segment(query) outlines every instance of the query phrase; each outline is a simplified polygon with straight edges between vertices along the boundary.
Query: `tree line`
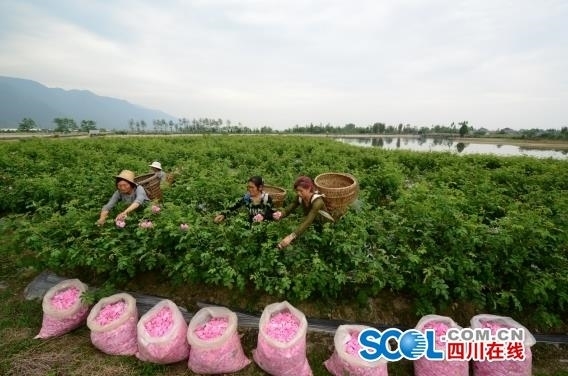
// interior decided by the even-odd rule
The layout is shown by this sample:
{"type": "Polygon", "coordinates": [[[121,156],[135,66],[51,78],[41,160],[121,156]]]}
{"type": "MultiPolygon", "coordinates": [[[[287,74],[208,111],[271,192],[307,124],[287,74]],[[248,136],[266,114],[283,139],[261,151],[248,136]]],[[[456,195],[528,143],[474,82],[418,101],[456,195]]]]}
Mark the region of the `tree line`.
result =
{"type": "MultiPolygon", "coordinates": [[[[353,123],[349,123],[342,126],[333,126],[328,123],[324,125],[320,123],[316,125],[312,123],[302,126],[298,125],[284,130],[275,130],[268,126],[257,128],[251,128],[239,122],[234,123],[230,120],[207,118],[190,119],[181,118],[176,121],[161,119],[154,119],[151,125],[144,120],[129,119],[128,124],[128,131],[117,131],[121,133],[222,133],[247,134],[257,133],[266,134],[320,134],[325,135],[352,134],[409,135],[425,136],[430,135],[455,136],[469,136],[478,137],[489,136],[506,136],[512,138],[541,139],[553,139],[568,140],[568,127],[563,127],[559,130],[555,129],[528,129],[516,130],[505,128],[494,131],[490,131],[484,128],[475,128],[467,121],[453,122],[449,125],[434,125],[430,127],[417,127],[409,124],[387,125],[381,122],[376,122],[371,125],[359,126],[353,123]]],[[[75,131],[86,132],[97,129],[97,123],[92,120],[82,120],[79,124],[73,118],[55,118],[53,122],[55,126],[53,132],[71,132],[75,131]]],[[[28,132],[38,130],[35,121],[30,118],[25,118],[18,124],[18,131],[28,132]]]]}
{"type": "MultiPolygon", "coordinates": [[[[78,124],[74,119],[70,118],[54,118],[53,122],[55,125],[54,132],[70,132],[74,131],[87,132],[97,129],[96,122],[92,120],[83,120],[78,124]]],[[[35,131],[38,130],[38,126],[34,120],[30,118],[23,118],[18,125],[18,131],[25,132],[35,131]]]]}

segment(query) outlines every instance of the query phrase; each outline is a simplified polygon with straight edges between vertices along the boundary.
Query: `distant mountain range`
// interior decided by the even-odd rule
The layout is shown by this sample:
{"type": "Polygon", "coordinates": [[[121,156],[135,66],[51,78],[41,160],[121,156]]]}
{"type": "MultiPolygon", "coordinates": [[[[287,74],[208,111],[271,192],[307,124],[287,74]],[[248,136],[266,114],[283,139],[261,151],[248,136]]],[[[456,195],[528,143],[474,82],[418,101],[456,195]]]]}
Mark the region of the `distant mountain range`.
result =
{"type": "Polygon", "coordinates": [[[129,128],[129,120],[146,122],[148,129],[152,128],[153,120],[163,119],[169,122],[170,120],[177,121],[177,118],[163,112],[142,107],[120,99],[100,96],[85,90],[65,90],[58,88],[49,88],[35,81],[24,79],[0,76],[0,128],[17,128],[19,123],[25,118],[32,118],[40,129],[55,129],[54,118],[73,118],[78,125],[83,120],[94,120],[98,128],[113,129],[120,130],[129,128]]]}

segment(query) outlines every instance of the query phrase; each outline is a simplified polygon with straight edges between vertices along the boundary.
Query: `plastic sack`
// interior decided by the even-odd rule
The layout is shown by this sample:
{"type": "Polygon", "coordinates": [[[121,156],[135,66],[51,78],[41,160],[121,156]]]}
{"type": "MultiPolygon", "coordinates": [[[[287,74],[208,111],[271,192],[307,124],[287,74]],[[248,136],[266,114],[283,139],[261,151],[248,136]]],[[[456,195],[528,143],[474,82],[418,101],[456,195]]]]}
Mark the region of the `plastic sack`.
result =
{"type": "Polygon", "coordinates": [[[192,372],[202,374],[212,374],[231,373],[239,371],[252,362],[246,357],[243,350],[237,330],[238,319],[235,313],[224,307],[207,307],[201,309],[194,315],[189,324],[187,332],[187,341],[191,347],[188,362],[188,367],[192,372]]]}
{"type": "MultiPolygon", "coordinates": [[[[499,328],[513,328],[522,329],[524,337],[523,346],[524,344],[524,360],[513,359],[503,360],[495,360],[491,361],[487,360],[473,362],[473,371],[474,376],[530,376],[532,373],[532,353],[531,348],[536,342],[534,336],[523,326],[509,317],[500,316],[485,314],[481,314],[471,318],[470,322],[471,328],[490,328],[493,335],[499,328]]],[[[507,349],[505,346],[504,353],[507,354],[507,349]]]]}
{"type": "MultiPolygon", "coordinates": [[[[452,376],[469,376],[469,361],[463,360],[428,360],[424,356],[414,361],[414,376],[437,376],[441,375],[452,376]]],[[[452,328],[463,329],[454,320],[446,316],[432,315],[426,315],[420,319],[415,329],[423,332],[427,329],[435,330],[435,349],[441,351],[446,352],[446,343],[441,341],[441,337],[446,335],[447,329],[452,328]]]]}
{"type": "Polygon", "coordinates": [[[175,303],[166,299],[159,302],[140,318],[137,325],[137,337],[138,351],[135,356],[141,360],[161,364],[167,364],[179,362],[188,358],[190,348],[186,338],[188,326],[181,312],[175,303]]]}
{"type": "Polygon", "coordinates": [[[94,346],[103,352],[110,355],[135,355],[138,349],[137,344],[137,329],[138,315],[136,301],[132,296],[126,293],[120,293],[103,298],[93,307],[87,319],[87,325],[91,331],[90,337],[94,346]]]}
{"type": "Polygon", "coordinates": [[[89,306],[81,302],[81,295],[87,290],[87,286],[78,279],[68,279],[60,282],[48,290],[44,296],[42,302],[43,314],[42,325],[39,333],[33,338],[40,339],[44,339],[63,335],[84,324],[89,312],[89,306]]]}
{"type": "Polygon", "coordinates": [[[264,371],[275,376],[311,376],[312,372],[306,354],[307,321],[304,314],[286,301],[279,303],[274,303],[266,306],[260,318],[257,348],[253,352],[253,359],[264,371]],[[282,319],[285,314],[288,318],[282,319]]]}
{"type": "Polygon", "coordinates": [[[370,327],[361,325],[340,325],[336,330],[334,337],[334,351],[330,358],[323,363],[326,368],[332,375],[337,376],[349,375],[356,376],[388,376],[387,362],[384,359],[373,362],[366,361],[360,357],[359,350],[361,347],[358,340],[359,333],[370,327]]]}

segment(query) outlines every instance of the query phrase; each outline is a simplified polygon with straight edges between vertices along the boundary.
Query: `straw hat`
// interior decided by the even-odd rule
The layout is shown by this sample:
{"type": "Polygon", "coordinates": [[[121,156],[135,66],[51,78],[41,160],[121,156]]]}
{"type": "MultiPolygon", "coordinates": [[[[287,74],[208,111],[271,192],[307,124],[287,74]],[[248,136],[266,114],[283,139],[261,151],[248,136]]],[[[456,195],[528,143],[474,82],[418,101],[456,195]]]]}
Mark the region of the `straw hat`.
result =
{"type": "Polygon", "coordinates": [[[148,166],[155,168],[156,168],[160,170],[162,170],[161,163],[157,161],[153,161],[155,162],[151,162],[153,163],[148,166]]]}
{"type": "Polygon", "coordinates": [[[137,184],[135,181],[135,173],[129,170],[122,170],[119,175],[118,175],[114,177],[118,180],[119,179],[124,180],[133,184],[137,184]]]}

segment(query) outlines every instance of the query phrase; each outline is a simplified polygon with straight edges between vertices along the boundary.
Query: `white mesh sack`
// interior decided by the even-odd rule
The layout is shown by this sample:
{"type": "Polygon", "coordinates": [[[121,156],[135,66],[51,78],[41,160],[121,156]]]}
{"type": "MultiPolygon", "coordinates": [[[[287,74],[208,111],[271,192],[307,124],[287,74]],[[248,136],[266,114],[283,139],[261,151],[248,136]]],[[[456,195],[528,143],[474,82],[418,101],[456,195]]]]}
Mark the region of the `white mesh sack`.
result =
{"type": "Polygon", "coordinates": [[[524,348],[524,352],[519,354],[515,349],[514,341],[511,348],[509,343],[502,349],[510,359],[506,360],[495,360],[491,361],[487,360],[473,362],[473,371],[474,376],[528,376],[532,375],[532,354],[531,347],[537,342],[529,330],[516,321],[509,317],[486,314],[481,314],[471,318],[470,323],[471,328],[489,328],[494,335],[500,329],[508,329],[513,328],[522,330],[524,340],[522,343],[524,348]],[[524,356],[523,360],[518,359],[519,355],[524,356]]]}
{"type": "Polygon", "coordinates": [[[250,359],[245,356],[237,330],[238,320],[236,314],[230,310],[224,307],[207,307],[201,309],[194,315],[189,324],[187,332],[187,340],[191,348],[188,361],[188,368],[195,373],[206,374],[210,374],[231,373],[239,371],[251,363],[250,359]]]}
{"type": "MultiPolygon", "coordinates": [[[[414,376],[437,376],[441,375],[450,376],[469,376],[469,361],[463,360],[429,360],[424,357],[421,357],[413,362],[414,366],[414,376]]],[[[448,329],[453,328],[462,329],[454,320],[449,317],[436,315],[426,315],[421,318],[415,328],[424,333],[426,329],[435,330],[435,346],[436,350],[446,352],[446,343],[441,340],[441,337],[446,335],[448,329]]]]}
{"type": "Polygon", "coordinates": [[[359,352],[361,348],[358,339],[359,333],[370,327],[362,325],[340,325],[336,330],[334,337],[334,351],[329,359],[324,362],[324,366],[332,375],[337,376],[349,375],[354,376],[388,376],[387,362],[383,360],[372,362],[366,361],[360,357],[359,352]]]}
{"type": "Polygon", "coordinates": [[[138,313],[135,299],[130,295],[126,293],[119,293],[117,294],[103,298],[93,307],[87,319],[87,325],[91,331],[90,337],[94,346],[103,352],[112,355],[135,355],[137,351],[137,331],[138,313]]]}
{"type": "Polygon", "coordinates": [[[43,313],[42,326],[39,333],[34,338],[44,339],[63,335],[84,324],[89,312],[89,306],[81,301],[81,295],[87,290],[87,286],[78,279],[69,279],[60,282],[48,290],[44,296],[42,302],[43,313]]]}
{"type": "Polygon", "coordinates": [[[159,302],[140,318],[137,325],[137,336],[138,350],[136,357],[144,361],[161,364],[167,364],[179,362],[188,358],[190,348],[186,338],[188,326],[181,312],[176,304],[170,300],[164,299],[159,302]]]}
{"type": "Polygon", "coordinates": [[[311,376],[312,372],[306,354],[307,321],[304,314],[286,301],[266,306],[260,318],[257,347],[253,352],[253,359],[264,371],[275,376],[311,376]]]}

